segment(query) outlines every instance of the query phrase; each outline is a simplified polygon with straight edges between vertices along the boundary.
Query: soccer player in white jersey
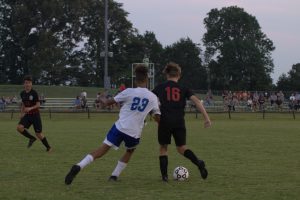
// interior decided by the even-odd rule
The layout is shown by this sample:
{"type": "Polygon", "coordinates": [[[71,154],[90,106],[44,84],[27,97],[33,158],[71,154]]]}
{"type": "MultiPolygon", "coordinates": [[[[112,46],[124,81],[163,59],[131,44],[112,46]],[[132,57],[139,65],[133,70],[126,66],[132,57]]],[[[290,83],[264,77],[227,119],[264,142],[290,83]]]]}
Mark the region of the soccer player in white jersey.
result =
{"type": "Polygon", "coordinates": [[[160,116],[158,101],[157,97],[152,92],[147,89],[148,71],[146,67],[142,65],[138,65],[135,70],[137,88],[129,88],[123,91],[113,98],[109,100],[104,98],[99,99],[105,104],[110,105],[116,103],[122,103],[122,107],[119,114],[119,118],[114,124],[100,147],[88,155],[77,164],[72,166],[65,178],[65,184],[70,185],[77,174],[85,167],[96,159],[101,157],[107,153],[111,147],[118,149],[122,141],[125,143],[126,151],[117,164],[117,165],[109,179],[110,180],[116,181],[120,174],[124,170],[140,140],[142,130],[144,126],[144,121],[148,113],[151,111],[156,121],[159,122],[160,116]]]}

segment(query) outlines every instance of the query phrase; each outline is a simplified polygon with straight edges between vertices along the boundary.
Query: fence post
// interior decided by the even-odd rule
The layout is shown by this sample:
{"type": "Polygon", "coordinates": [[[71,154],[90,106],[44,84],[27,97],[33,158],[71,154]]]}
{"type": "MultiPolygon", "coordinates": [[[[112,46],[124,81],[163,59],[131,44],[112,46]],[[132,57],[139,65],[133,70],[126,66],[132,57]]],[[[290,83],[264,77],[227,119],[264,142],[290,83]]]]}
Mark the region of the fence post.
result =
{"type": "Polygon", "coordinates": [[[49,108],[49,118],[52,119],[51,108],[49,108]]]}
{"type": "Polygon", "coordinates": [[[265,109],[263,107],[263,119],[265,119],[265,109]]]}
{"type": "Polygon", "coordinates": [[[90,111],[88,107],[87,106],[88,115],[88,119],[90,119],[90,111]]]}
{"type": "Polygon", "coordinates": [[[14,109],[12,109],[11,118],[12,121],[13,117],[14,109]]]}
{"type": "Polygon", "coordinates": [[[295,114],[295,110],[294,108],[292,114],[293,112],[293,116],[294,120],[296,119],[295,114]]]}
{"type": "Polygon", "coordinates": [[[228,114],[230,120],[231,118],[231,109],[228,109],[228,114]]]}

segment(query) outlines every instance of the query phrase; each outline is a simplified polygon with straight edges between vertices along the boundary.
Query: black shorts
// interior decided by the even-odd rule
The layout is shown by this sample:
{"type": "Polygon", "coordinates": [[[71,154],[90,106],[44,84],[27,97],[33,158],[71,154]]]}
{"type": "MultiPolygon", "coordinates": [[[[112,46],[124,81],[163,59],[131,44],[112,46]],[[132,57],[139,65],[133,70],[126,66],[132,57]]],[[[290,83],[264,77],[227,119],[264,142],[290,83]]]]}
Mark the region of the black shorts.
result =
{"type": "Polygon", "coordinates": [[[40,115],[39,113],[37,114],[27,114],[23,117],[21,119],[19,123],[20,124],[24,126],[24,128],[28,129],[31,125],[33,125],[35,133],[41,133],[42,131],[42,124],[40,115]]]}
{"type": "Polygon", "coordinates": [[[173,136],[176,146],[181,146],[186,144],[186,130],[185,126],[176,127],[172,127],[162,124],[161,123],[158,127],[158,141],[160,145],[164,145],[171,144],[171,137],[173,136]]]}

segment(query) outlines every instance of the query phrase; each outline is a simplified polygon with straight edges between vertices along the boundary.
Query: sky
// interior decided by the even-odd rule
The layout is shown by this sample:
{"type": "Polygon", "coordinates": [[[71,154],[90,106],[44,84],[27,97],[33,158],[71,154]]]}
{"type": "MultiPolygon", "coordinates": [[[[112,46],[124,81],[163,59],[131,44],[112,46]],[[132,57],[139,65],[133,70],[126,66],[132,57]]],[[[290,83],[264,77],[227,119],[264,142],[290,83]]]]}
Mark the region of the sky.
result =
{"type": "Polygon", "coordinates": [[[291,70],[293,64],[300,63],[300,53],[299,49],[300,45],[300,0],[115,0],[116,2],[123,3],[123,9],[129,13],[128,20],[132,22],[134,27],[142,34],[146,31],[151,31],[155,33],[157,39],[164,46],[170,45],[182,38],[190,37],[194,43],[199,43],[203,46],[202,39],[203,35],[206,31],[203,21],[209,11],[214,8],[220,9],[224,7],[233,6],[237,6],[242,8],[251,15],[255,16],[259,23],[263,32],[272,40],[276,49],[272,53],[272,57],[274,61],[274,73],[271,75],[275,84],[282,73],[286,73],[291,70]]]}

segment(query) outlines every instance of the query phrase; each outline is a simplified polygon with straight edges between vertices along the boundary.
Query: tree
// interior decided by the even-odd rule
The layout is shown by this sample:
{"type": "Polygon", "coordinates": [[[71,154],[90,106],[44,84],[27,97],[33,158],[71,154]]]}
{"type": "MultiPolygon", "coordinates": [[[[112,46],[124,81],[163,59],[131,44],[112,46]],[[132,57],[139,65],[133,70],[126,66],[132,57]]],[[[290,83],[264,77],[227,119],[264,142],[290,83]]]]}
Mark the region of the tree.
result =
{"type": "MultiPolygon", "coordinates": [[[[205,69],[202,65],[200,56],[201,50],[196,44],[192,42],[192,40],[188,38],[184,39],[182,38],[177,42],[165,48],[162,58],[163,66],[167,63],[172,61],[180,65],[182,69],[182,76],[180,81],[185,85],[190,88],[197,89],[207,89],[207,74],[205,69]]],[[[158,80],[163,80],[164,78],[161,74],[163,69],[161,67],[158,71],[159,75],[158,80]]]]}
{"type": "MultiPolygon", "coordinates": [[[[1,35],[0,50],[0,70],[3,81],[11,83],[22,83],[22,77],[26,74],[32,74],[36,83],[43,84],[64,84],[68,82],[75,85],[79,84],[86,85],[103,85],[103,60],[100,55],[104,48],[104,1],[92,0],[0,0],[0,31],[1,35]]],[[[113,78],[118,71],[123,61],[121,56],[134,30],[131,23],[126,18],[127,12],[122,9],[122,4],[109,0],[109,51],[114,52],[114,59],[110,59],[109,73],[113,78]]]]}
{"type": "Polygon", "coordinates": [[[210,72],[211,78],[211,82],[219,82],[214,89],[253,90],[271,88],[272,80],[270,75],[274,68],[271,53],[274,49],[273,43],[261,30],[261,28],[255,17],[247,13],[241,8],[234,6],[231,7],[227,7],[220,10],[216,9],[212,9],[204,20],[204,23],[207,30],[203,38],[204,45],[206,48],[205,54],[209,61],[210,72]],[[222,82],[222,85],[218,84],[222,82]]]}
{"type": "Polygon", "coordinates": [[[63,72],[68,62],[68,55],[73,49],[79,38],[74,36],[79,31],[73,30],[79,26],[75,24],[77,18],[71,15],[70,10],[74,10],[74,5],[80,6],[80,0],[70,1],[66,1],[51,0],[47,1],[29,0],[22,1],[18,0],[12,1],[2,0],[5,4],[5,20],[1,21],[1,30],[8,30],[7,36],[1,40],[4,45],[1,51],[4,56],[3,66],[7,67],[7,81],[11,83],[18,83],[22,82],[22,77],[26,74],[32,74],[34,78],[35,82],[42,84],[59,84],[64,82],[63,72]],[[76,33],[70,35],[70,33],[76,33]]]}
{"type": "MultiPolygon", "coordinates": [[[[103,85],[104,68],[103,70],[104,60],[101,56],[101,52],[103,52],[105,47],[104,40],[104,1],[92,0],[87,0],[87,6],[84,11],[84,14],[81,18],[81,29],[82,38],[85,38],[84,46],[81,50],[76,52],[82,57],[80,57],[78,69],[81,73],[88,74],[87,78],[89,81],[89,85],[103,85]]],[[[113,58],[109,58],[109,75],[112,79],[116,79],[116,74],[124,69],[122,62],[124,58],[122,55],[126,47],[128,40],[134,32],[132,25],[126,18],[128,13],[122,9],[122,4],[109,0],[108,26],[109,28],[109,51],[113,53],[113,58]]]]}
{"type": "Polygon", "coordinates": [[[299,63],[292,65],[292,69],[288,72],[288,75],[284,74],[282,74],[279,78],[277,82],[277,88],[278,90],[295,91],[299,91],[300,89],[300,63],[299,63]]]}
{"type": "Polygon", "coordinates": [[[116,83],[126,82],[128,86],[131,82],[131,67],[132,63],[141,63],[145,57],[150,58],[150,62],[155,64],[155,69],[159,67],[162,51],[163,53],[163,48],[160,42],[156,38],[155,34],[153,32],[147,31],[143,34],[139,34],[137,29],[128,39],[124,45],[124,48],[122,53],[120,56],[119,62],[123,64],[116,73],[119,80],[116,80],[116,83]]]}

